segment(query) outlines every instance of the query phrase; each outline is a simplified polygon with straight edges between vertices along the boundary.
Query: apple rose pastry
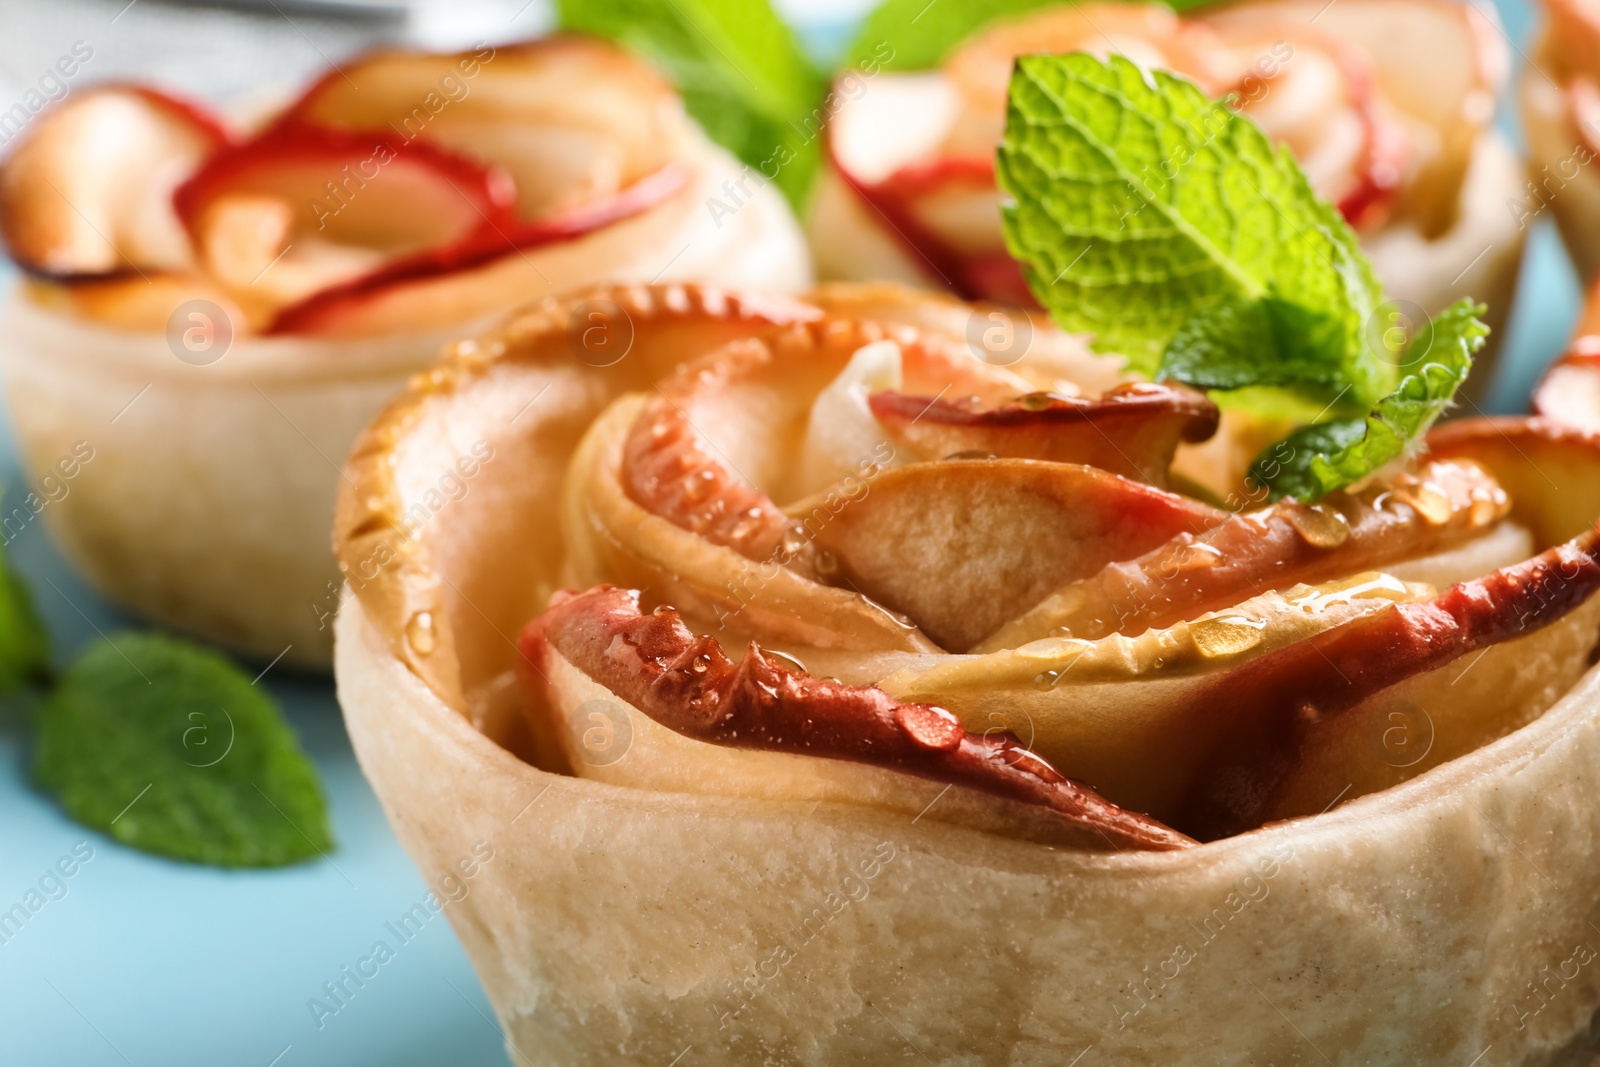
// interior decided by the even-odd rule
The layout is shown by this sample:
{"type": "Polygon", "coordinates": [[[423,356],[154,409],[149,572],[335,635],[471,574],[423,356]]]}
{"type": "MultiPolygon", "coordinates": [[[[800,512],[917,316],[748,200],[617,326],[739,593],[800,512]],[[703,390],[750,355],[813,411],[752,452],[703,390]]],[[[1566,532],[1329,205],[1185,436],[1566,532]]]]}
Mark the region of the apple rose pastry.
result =
{"type": "MultiPolygon", "coordinates": [[[[783,292],[809,283],[809,257],[788,208],[773,190],[759,191],[735,218],[712,223],[703,203],[739,166],[686,118],[675,91],[651,70],[613,46],[583,38],[563,37],[448,56],[386,51],[346,63],[245,136],[196,108],[140,86],[106,86],[78,95],[38,120],[0,173],[0,236],[25,275],[10,298],[4,364],[13,422],[29,466],[48,470],[58,458],[93,453],[72,486],[73,503],[48,509],[47,519],[66,554],[112,600],[248,653],[314,666],[327,664],[337,592],[326,539],[341,457],[384,401],[433,359],[444,342],[543,292],[604,279],[723,278],[783,292]]],[[[460,496],[473,476],[463,467],[439,485],[440,502],[460,496]]],[[[581,349],[586,333],[605,309],[579,309],[572,327],[581,349]]]]}
{"type": "Polygon", "coordinates": [[[1600,153],[1600,30],[1600,4],[1590,0],[1545,0],[1546,22],[1532,51],[1529,66],[1521,81],[1522,110],[1532,168],[1526,188],[1509,202],[1510,213],[1524,228],[1547,209],[1552,212],[1580,275],[1587,281],[1600,269],[1600,256],[1592,236],[1600,227],[1600,183],[1590,165],[1600,153]]]}
{"type": "MultiPolygon", "coordinates": [[[[1157,3],[1052,4],[1002,21],[984,20],[965,39],[951,39],[936,69],[909,73],[881,73],[894,54],[860,48],[865,67],[848,70],[834,85],[837,112],[828,130],[832,166],[819,188],[809,225],[821,276],[848,279],[883,278],[950,289],[964,296],[1030,302],[998,227],[993,152],[1006,119],[1006,88],[1017,54],[1077,50],[1122,53],[1142,67],[1174,70],[1251,118],[1297,157],[1314,187],[1349,219],[1404,318],[1433,313],[1470,292],[1489,303],[1497,323],[1507,308],[1521,254],[1523,230],[1504,208],[1523,188],[1523,168],[1491,125],[1496,94],[1509,69],[1505,35],[1476,4],[1448,0],[1258,0],[1186,18],[1157,3]]],[[[1108,240],[1128,233],[1139,205],[1128,202],[1095,221],[1108,240]]],[[[1126,177],[1139,181],[1164,167],[1167,177],[1186,160],[1164,159],[1126,177]]],[[[862,41],[905,29],[886,18],[868,25],[862,41]]]]}
{"type": "Polygon", "coordinates": [[[1105,385],[1097,360],[1043,330],[999,364],[973,331],[993,310],[886,286],[828,288],[799,301],[683,285],[601,289],[546,300],[450,354],[366,430],[350,459],[334,533],[346,580],[335,667],[354,747],[401,840],[431,880],[493,843],[494,860],[450,913],[518,1055],[529,1062],[879,1063],[896,1056],[949,1064],[1378,1062],[1576,1064],[1589,1056],[1599,994],[1593,888],[1600,876],[1600,824],[1593,811],[1600,633],[1600,436],[1540,418],[1436,422],[1464,380],[1487,332],[1470,300],[1445,309],[1386,358],[1365,344],[1363,326],[1382,295],[1352,231],[1257,127],[1174,75],[1078,53],[1024,57],[1013,77],[997,174],[1008,194],[1005,228],[1032,292],[1064,328],[1096,315],[1102,337],[1155,370],[1152,380],[1105,385]],[[1080,235],[1142,151],[1203,140],[1210,148],[1197,176],[1143,187],[1141,269],[1080,235]],[[1182,472],[1215,464],[1220,403],[1304,423],[1263,450],[1224,495],[1182,472]],[[573,308],[606,304],[627,356],[604,368],[573,358],[573,308]],[[440,473],[485,449],[495,456],[463,499],[411,534],[440,473]],[[1077,259],[1102,293],[1061,289],[1058,263],[1077,259]]]}
{"type": "Polygon", "coordinates": [[[1216,407],[1187,387],[1139,383],[1085,396],[1045,358],[994,368],[935,326],[947,300],[836,289],[805,303],[690,286],[593,290],[538,303],[418,379],[359,441],[335,534],[349,586],[337,625],[339,690],[358,755],[410,854],[435,879],[486,840],[496,855],[450,912],[517,1052],[529,1061],[665,1063],[689,1047],[702,1062],[743,1063],[758,1046],[795,1063],[876,1062],[913,1047],[937,1063],[1061,1063],[1091,1047],[1108,1062],[1265,1061],[1299,1056],[1465,1063],[1491,1044],[1512,1063],[1577,1063],[1600,992],[1590,922],[1600,843],[1586,790],[1600,752],[1591,664],[1600,627],[1600,438],[1537,420],[1458,421],[1359,487],[1228,508],[1172,489],[1173,451],[1215,429],[1216,407]],[[598,300],[622,309],[628,356],[604,369],[572,358],[571,310],[598,300]],[[467,494],[412,537],[405,519],[460,460],[493,452],[467,494]],[[897,307],[898,322],[848,317],[897,307]]]}

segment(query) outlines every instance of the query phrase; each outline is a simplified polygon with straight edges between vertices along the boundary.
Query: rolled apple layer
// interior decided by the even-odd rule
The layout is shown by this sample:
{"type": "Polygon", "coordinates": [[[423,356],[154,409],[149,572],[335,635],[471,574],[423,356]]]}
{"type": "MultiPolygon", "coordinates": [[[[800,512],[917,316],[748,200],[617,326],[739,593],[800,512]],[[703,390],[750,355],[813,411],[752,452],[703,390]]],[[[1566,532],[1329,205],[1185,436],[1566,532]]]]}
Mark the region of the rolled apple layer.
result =
{"type": "MultiPolygon", "coordinates": [[[[893,337],[911,366],[942,351],[910,334],[820,321],[821,307],[932,321],[960,306],[833,291],[810,305],[678,286],[607,291],[637,329],[629,357],[606,369],[576,364],[559,341],[569,302],[546,300],[451,358],[387,411],[354,452],[337,528],[348,585],[337,627],[337,678],[355,749],[402,841],[429,879],[441,878],[485,840],[496,850],[451,915],[505,1026],[512,1053],[528,1062],[747,1062],[754,1056],[818,1065],[919,1055],[934,1063],[1061,1064],[1086,1053],[1109,1062],[1277,1062],[1314,1059],[1469,1063],[1491,1045],[1503,1063],[1583,1063],[1600,982],[1592,962],[1600,840],[1589,800],[1600,752],[1594,717],[1600,682],[1582,667],[1594,630],[1592,536],[1506,581],[1464,587],[1482,634],[1509,634],[1481,664],[1462,655],[1438,669],[1427,658],[1451,627],[1407,587],[1395,591],[1422,625],[1343,663],[1403,664],[1420,685],[1438,678],[1499,693],[1556,638],[1571,643],[1577,681],[1562,697],[1552,676],[1529,724],[1417,775],[1388,740],[1308,733],[1344,777],[1302,776],[1321,791],[1304,818],[1169,852],[1052,847],[1037,821],[972,790],[833,759],[705,745],[668,729],[562,657],[521,658],[514,636],[570,572],[643,545],[622,525],[574,561],[560,524],[569,455],[618,394],[640,389],[662,418],[701,411],[681,388],[718,380],[714,371],[663,381],[678,360],[738,339],[893,337]],[[409,539],[395,534],[445,471],[483,445],[492,453],[470,491],[409,539]],[[517,671],[542,672],[559,706],[525,712],[517,671]],[[549,732],[560,721],[610,738],[600,749],[549,732]]],[[[1592,518],[1594,442],[1580,434],[1508,424],[1438,434],[1439,462],[1525,490],[1511,515],[1544,546],[1577,537],[1592,518]]],[[[691,550],[665,578],[672,594],[692,593],[709,556],[691,550]]],[[[1433,706],[1439,746],[1461,738],[1453,706],[1433,706]]],[[[1498,568],[1506,548],[1491,546],[1488,563],[1423,561],[1436,572],[1498,568]]],[[[856,640],[920,641],[861,618],[856,640]]],[[[1473,495],[1471,520],[1498,523],[1501,503],[1473,495]]],[[[1193,749],[1192,738],[1174,733],[1154,754],[1193,749]]],[[[1048,412],[1107,410],[1051,398],[1048,412]]],[[[796,623],[826,628],[839,620],[820,612],[796,623]]],[[[573,464],[604,460],[586,440],[573,464]]],[[[761,426],[779,426],[782,412],[762,407],[761,426]]]]}
{"type": "MultiPolygon", "coordinates": [[[[219,361],[196,367],[177,358],[165,335],[105,328],[39,304],[21,284],[8,299],[0,363],[25,470],[45,472],[82,440],[97,451],[63,503],[46,508],[45,521],[69,558],[103,594],[122,605],[251,656],[316,668],[329,664],[338,574],[326,542],[342,461],[361,429],[410,378],[433,361],[445,339],[482,326],[469,323],[368,339],[237,338],[219,361]]],[[[697,136],[690,181],[649,211],[516,259],[538,271],[520,280],[508,304],[552,289],[606,279],[709,278],[756,280],[776,291],[799,289],[808,282],[806,253],[796,225],[775,190],[763,188],[734,218],[714,222],[703,204],[738,167],[729,155],[697,136]]]]}

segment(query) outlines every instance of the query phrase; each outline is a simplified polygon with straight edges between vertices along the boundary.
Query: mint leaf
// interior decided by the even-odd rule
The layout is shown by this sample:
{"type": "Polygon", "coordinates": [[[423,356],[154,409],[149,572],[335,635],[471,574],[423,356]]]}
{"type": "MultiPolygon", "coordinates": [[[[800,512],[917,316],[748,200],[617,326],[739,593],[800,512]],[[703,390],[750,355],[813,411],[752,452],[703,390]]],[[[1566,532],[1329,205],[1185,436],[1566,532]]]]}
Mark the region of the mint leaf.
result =
{"type": "Polygon", "coordinates": [[[1473,354],[1480,349],[1489,330],[1478,318],[1486,308],[1466,299],[1447,308],[1414,336],[1404,350],[1404,366],[1412,367],[1393,392],[1380,400],[1366,417],[1303,427],[1262,454],[1251,467],[1250,478],[1258,484],[1270,488],[1273,500],[1287,496],[1308,502],[1363,479],[1397,457],[1443,413],[1470,372],[1473,354]]]}
{"type": "Polygon", "coordinates": [[[48,635],[39,617],[28,589],[11,569],[4,556],[0,553],[0,694],[12,693],[31,683],[44,681],[50,676],[50,651],[48,635]]]}
{"type": "Polygon", "coordinates": [[[333,848],[323,799],[314,770],[271,700],[223,657],[184,642],[155,634],[123,633],[91,646],[68,670],[37,711],[38,741],[33,768],[34,782],[54,793],[74,819],[136,848],[174,858],[229,867],[279,866],[307,859],[333,848]]]}
{"type": "MultiPolygon", "coordinates": [[[[872,58],[879,46],[886,43],[894,48],[893,68],[906,72],[937,67],[952,50],[992,23],[1024,16],[1044,7],[1059,6],[1062,0],[939,0],[931,4],[926,0],[886,0],[866,18],[847,56],[847,64],[853,67],[872,58]]],[[[1217,0],[1166,0],[1168,6],[1180,11],[1202,6],[1217,0]]]]}
{"type": "Polygon", "coordinates": [[[757,172],[762,180],[773,181],[797,209],[820,165],[819,108],[826,81],[801,50],[791,31],[763,0],[555,0],[559,27],[615,40],[657,65],[676,84],[688,111],[716,141],[757,172]]]}
{"type": "Polygon", "coordinates": [[[1092,334],[1097,349],[1124,354],[1137,371],[1226,391],[1266,386],[1340,413],[1360,412],[1394,388],[1395,369],[1366,345],[1365,326],[1382,294],[1351,230],[1333,207],[1318,198],[1288,152],[1276,148],[1252,122],[1209,98],[1194,84],[1165,72],[1145,72],[1124,58],[1076,54],[1020,56],[1011,82],[1006,130],[997,161],[997,180],[1013,201],[1002,208],[1006,238],[1035,295],[1065,330],[1092,334]]]}

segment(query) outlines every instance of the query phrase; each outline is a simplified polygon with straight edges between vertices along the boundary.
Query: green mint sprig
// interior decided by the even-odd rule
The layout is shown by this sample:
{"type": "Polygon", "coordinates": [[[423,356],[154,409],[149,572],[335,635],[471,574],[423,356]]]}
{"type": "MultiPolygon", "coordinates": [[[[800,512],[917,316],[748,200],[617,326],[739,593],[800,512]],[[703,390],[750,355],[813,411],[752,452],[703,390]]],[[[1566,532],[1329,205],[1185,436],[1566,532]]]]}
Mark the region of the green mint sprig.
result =
{"type": "Polygon", "coordinates": [[[1365,417],[1304,426],[1258,456],[1248,475],[1253,482],[1269,489],[1273,501],[1286,496],[1308,502],[1356,482],[1397,458],[1442,414],[1471,369],[1472,355],[1481,347],[1489,331],[1479,318],[1486,308],[1464,299],[1438,315],[1411,340],[1405,350],[1405,365],[1415,365],[1393,392],[1379,401],[1365,417]]]}
{"type": "Polygon", "coordinates": [[[297,863],[334,848],[317,774],[271,699],[225,658],[184,641],[150,633],[122,633],[94,644],[69,668],[36,710],[38,737],[33,767],[34,781],[54,794],[73,818],[135,848],[183,860],[227,867],[266,867],[297,863]]]}
{"type": "Polygon", "coordinates": [[[225,658],[178,639],[151,634],[120,634],[91,646],[59,677],[52,676],[50,640],[27,589],[0,552],[0,696],[26,691],[43,695],[33,710],[37,736],[32,772],[35,783],[54,794],[72,817],[133,847],[174,858],[229,867],[278,866],[310,858],[334,848],[317,775],[273,701],[225,658]]]}
{"type": "Polygon", "coordinates": [[[1452,307],[1420,333],[1406,349],[1408,374],[1368,342],[1368,326],[1382,301],[1381,287],[1352,230],[1334,207],[1318,197],[1288,151],[1276,148],[1254,124],[1175,75],[1143,70],[1124,58],[1076,54],[1020,56],[1010,84],[1006,129],[997,160],[998,182],[1011,199],[1002,209],[1005,237],[1035,296],[1064,330],[1090,334],[1098,350],[1123,354],[1139,372],[1213,391],[1221,402],[1277,416],[1296,411],[1330,423],[1308,427],[1262,456],[1254,475],[1275,492],[1308,500],[1360,480],[1402,453],[1446,409],[1487,332],[1470,300],[1452,307]]]}
{"type": "Polygon", "coordinates": [[[1347,223],[1315,194],[1290,155],[1274,146],[1252,122],[1209,98],[1194,84],[1164,72],[1147,72],[1119,55],[1102,61],[1086,53],[1020,57],[1012,79],[1005,136],[996,168],[1002,189],[1014,199],[1002,211],[1007,242],[1035,293],[1064,329],[1092,334],[1099,350],[1122,353],[1141,372],[1220,391],[1270,385],[1323,405],[1334,402],[1361,411],[1394,387],[1393,367],[1367,350],[1364,327],[1382,295],[1347,223]]]}

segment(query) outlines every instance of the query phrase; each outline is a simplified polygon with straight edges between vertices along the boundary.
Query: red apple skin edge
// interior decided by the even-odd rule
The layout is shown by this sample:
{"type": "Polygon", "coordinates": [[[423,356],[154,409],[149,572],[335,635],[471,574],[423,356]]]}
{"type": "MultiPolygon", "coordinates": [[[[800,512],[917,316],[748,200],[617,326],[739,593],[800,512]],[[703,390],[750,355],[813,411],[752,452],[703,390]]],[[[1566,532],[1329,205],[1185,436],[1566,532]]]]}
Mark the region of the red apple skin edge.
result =
{"type": "Polygon", "coordinates": [[[683,187],[689,176],[687,169],[674,163],[607,198],[551,219],[484,229],[455,245],[405,256],[367,275],[327,288],[281,310],[263,333],[270,335],[315,334],[338,319],[350,308],[402,286],[481,266],[506,255],[523,254],[540,247],[577,240],[599,229],[644,212],[666,200],[683,187]]]}
{"type": "MultiPolygon", "coordinates": [[[[1189,800],[1183,829],[1202,840],[1213,840],[1259,826],[1279,784],[1286,780],[1300,758],[1308,727],[1346,711],[1401,680],[1445,666],[1475,651],[1534,632],[1563,618],[1600,590],[1600,522],[1524,562],[1445,589],[1431,600],[1398,605],[1376,616],[1307,639],[1245,665],[1195,695],[1193,714],[1227,714],[1232,721],[1209,764],[1216,769],[1189,800]]],[[[1600,476],[1592,486],[1545,487],[1537,458],[1544,455],[1552,469],[1559,459],[1600,475],[1600,436],[1535,419],[1468,419],[1446,425],[1429,436],[1429,449],[1436,456],[1472,458],[1484,463],[1502,482],[1524,492],[1524,513],[1512,512],[1545,544],[1551,532],[1570,533],[1573,512],[1582,509],[1587,524],[1600,517],[1600,476]]]]}
{"type": "Polygon", "coordinates": [[[198,238],[197,227],[206,207],[250,176],[270,175],[274,168],[301,162],[325,163],[331,178],[336,177],[338,164],[360,161],[381,149],[431,171],[456,188],[475,208],[482,219],[469,236],[477,236],[483,227],[514,225],[515,191],[504,172],[424,142],[401,144],[386,135],[305,125],[278,126],[253,140],[219,151],[173,193],[174,208],[193,238],[198,238]]]}
{"type": "Polygon", "coordinates": [[[171,112],[208,136],[219,150],[235,143],[235,138],[219,116],[199,103],[177,95],[142,84],[112,82],[96,86],[97,90],[111,88],[128,90],[171,112]]]}
{"type": "Polygon", "coordinates": [[[816,679],[776,665],[753,642],[738,665],[727,659],[715,638],[694,636],[670,607],[643,614],[635,592],[602,585],[582,593],[557,592],[548,611],[528,624],[519,643],[525,660],[547,675],[559,655],[663,726],[704,743],[867,763],[1045,808],[1080,828],[1085,847],[1169,851],[1195,843],[1149,817],[1126,811],[1079,784],[1066,779],[1007,734],[970,735],[950,711],[931,705],[899,702],[881,690],[816,679]]]}

